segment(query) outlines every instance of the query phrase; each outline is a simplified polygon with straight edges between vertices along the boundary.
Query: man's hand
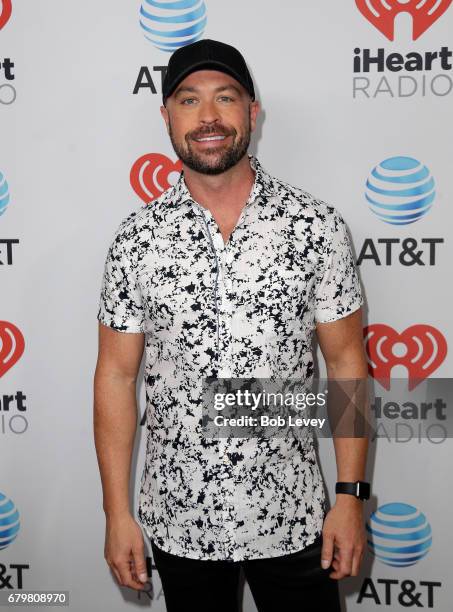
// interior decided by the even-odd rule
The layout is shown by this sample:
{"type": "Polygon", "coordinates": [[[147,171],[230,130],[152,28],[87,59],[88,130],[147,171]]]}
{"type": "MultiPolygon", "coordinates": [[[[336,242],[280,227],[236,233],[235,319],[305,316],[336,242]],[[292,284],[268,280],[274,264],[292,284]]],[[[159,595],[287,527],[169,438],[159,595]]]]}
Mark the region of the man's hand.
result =
{"type": "Polygon", "coordinates": [[[148,580],[144,555],[144,546],[143,535],[139,525],[128,512],[122,515],[113,517],[107,517],[104,556],[109,566],[116,576],[118,583],[122,586],[128,586],[137,590],[143,590],[146,582],[148,580]]]}
{"type": "Polygon", "coordinates": [[[365,546],[365,534],[363,522],[363,502],[351,495],[345,494],[337,494],[336,503],[327,514],[323,526],[323,544],[321,556],[321,564],[325,570],[331,565],[335,571],[328,575],[333,579],[340,579],[345,577],[358,575],[359,569],[362,559],[365,546]]]}

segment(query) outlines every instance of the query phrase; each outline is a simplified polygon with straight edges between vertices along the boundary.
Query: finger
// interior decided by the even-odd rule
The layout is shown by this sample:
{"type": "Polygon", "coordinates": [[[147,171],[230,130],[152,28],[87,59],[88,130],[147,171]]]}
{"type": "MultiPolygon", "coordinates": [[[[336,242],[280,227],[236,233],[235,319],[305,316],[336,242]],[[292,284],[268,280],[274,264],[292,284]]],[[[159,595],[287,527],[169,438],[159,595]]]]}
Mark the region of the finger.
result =
{"type": "Polygon", "coordinates": [[[333,573],[332,571],[329,575],[329,577],[333,579],[340,580],[346,576],[348,574],[346,574],[341,570],[339,564],[338,566],[333,573]]]}
{"type": "Polygon", "coordinates": [[[132,550],[133,562],[135,570],[136,577],[141,583],[145,583],[148,579],[144,554],[144,550],[143,546],[138,546],[132,550]]]}
{"type": "Polygon", "coordinates": [[[329,573],[329,577],[333,579],[338,580],[342,578],[341,572],[337,571],[336,571],[329,573]]]}
{"type": "Polygon", "coordinates": [[[340,570],[343,575],[342,577],[351,575],[352,566],[353,548],[349,547],[347,548],[343,547],[340,552],[340,570]]]}
{"type": "Polygon", "coordinates": [[[340,562],[339,560],[334,558],[331,565],[334,571],[329,574],[329,578],[330,577],[334,579],[338,579],[341,577],[340,566],[340,562]]]}
{"type": "Polygon", "coordinates": [[[112,565],[110,565],[110,568],[113,573],[114,574],[117,581],[119,585],[122,585],[121,578],[119,573],[117,569],[112,565]]]}
{"type": "Polygon", "coordinates": [[[123,561],[116,563],[116,567],[119,572],[122,582],[122,586],[128,586],[135,589],[143,589],[143,584],[134,578],[132,574],[130,563],[127,561],[123,561]]]}
{"type": "Polygon", "coordinates": [[[135,589],[141,590],[145,590],[146,584],[140,580],[139,579],[136,570],[134,561],[131,552],[131,557],[129,562],[132,581],[132,583],[128,585],[135,589]]]}
{"type": "MultiPolygon", "coordinates": [[[[333,579],[339,580],[345,577],[350,575],[348,568],[348,549],[341,547],[335,547],[335,552],[331,567],[335,570],[328,575],[333,579]]],[[[352,546],[351,548],[351,556],[352,558],[352,546]]],[[[351,558],[350,562],[352,563],[351,558]]]]}
{"type": "Polygon", "coordinates": [[[332,568],[333,568],[337,573],[340,567],[340,559],[341,561],[340,553],[339,549],[335,546],[334,547],[334,552],[332,562],[330,566],[332,568]]]}
{"type": "Polygon", "coordinates": [[[323,534],[323,541],[321,555],[321,567],[326,570],[331,565],[333,556],[334,548],[334,539],[333,535],[327,534],[323,534]]]}
{"type": "Polygon", "coordinates": [[[362,559],[363,554],[363,550],[360,548],[356,548],[353,554],[352,563],[351,576],[356,576],[358,575],[362,559]]]}

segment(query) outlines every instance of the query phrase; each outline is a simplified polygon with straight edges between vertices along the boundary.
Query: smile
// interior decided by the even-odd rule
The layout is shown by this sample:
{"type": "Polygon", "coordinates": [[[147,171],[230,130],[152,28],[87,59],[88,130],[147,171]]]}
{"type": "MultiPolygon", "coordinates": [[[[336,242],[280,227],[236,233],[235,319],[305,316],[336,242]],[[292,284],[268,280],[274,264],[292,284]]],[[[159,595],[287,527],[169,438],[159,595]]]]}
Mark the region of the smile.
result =
{"type": "Polygon", "coordinates": [[[201,138],[197,138],[193,139],[196,140],[198,142],[203,142],[218,141],[223,140],[227,137],[225,136],[220,135],[218,136],[213,136],[201,138]]]}

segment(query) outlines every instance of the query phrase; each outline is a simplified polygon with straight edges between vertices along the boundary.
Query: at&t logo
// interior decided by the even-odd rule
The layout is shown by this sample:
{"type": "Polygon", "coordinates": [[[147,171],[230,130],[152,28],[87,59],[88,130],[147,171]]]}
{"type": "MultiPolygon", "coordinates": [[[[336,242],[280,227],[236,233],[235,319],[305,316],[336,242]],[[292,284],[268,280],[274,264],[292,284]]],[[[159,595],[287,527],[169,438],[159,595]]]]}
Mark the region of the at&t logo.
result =
{"type": "MultiPolygon", "coordinates": [[[[13,261],[13,245],[19,243],[19,239],[5,238],[0,238],[0,267],[3,265],[12,265],[13,261]]],[[[0,218],[7,210],[10,203],[10,189],[8,183],[4,174],[0,170],[0,218]]],[[[0,377],[1,375],[1,362],[0,364],[0,377]]],[[[1,93],[1,86],[0,88],[0,95],[1,93]]]]}
{"type": "Polygon", "coordinates": [[[400,225],[413,223],[425,215],[431,207],[435,198],[435,182],[428,168],[413,157],[397,156],[386,159],[374,167],[367,180],[365,196],[371,210],[378,218],[387,223],[395,225],[400,225]]]}
{"type": "Polygon", "coordinates": [[[0,493],[0,550],[7,548],[16,538],[20,529],[19,513],[13,501],[1,492],[0,493]]]}
{"type": "Polygon", "coordinates": [[[4,214],[6,210],[10,200],[9,187],[5,177],[0,170],[0,215],[4,214]]]}
{"type": "Polygon", "coordinates": [[[194,42],[202,37],[207,21],[207,12],[204,0],[177,0],[173,1],[153,0],[143,0],[140,10],[140,25],[145,37],[159,49],[168,52],[172,52],[178,48],[194,42]]]}
{"type": "MultiPolygon", "coordinates": [[[[160,51],[171,53],[177,49],[197,41],[203,36],[207,22],[207,12],[204,0],[142,0],[139,21],[141,29],[146,39],[150,41],[160,51]]],[[[167,69],[167,65],[153,65],[152,68],[146,65],[140,67],[132,92],[135,95],[143,91],[153,94],[161,93],[163,80],[167,69]]]]}
{"type": "Polygon", "coordinates": [[[405,503],[395,502],[382,505],[371,515],[366,527],[368,534],[368,546],[373,555],[384,564],[395,567],[405,567],[413,565],[428,554],[432,543],[432,531],[426,516],[413,506],[405,503]]]}
{"type": "MultiPolygon", "coordinates": [[[[397,568],[405,568],[416,564],[429,553],[432,542],[432,532],[431,527],[424,514],[410,504],[399,502],[383,504],[372,514],[366,526],[369,548],[373,555],[385,565],[397,568]]],[[[361,586],[357,599],[358,604],[367,604],[371,602],[379,606],[400,605],[401,609],[412,608],[434,608],[436,589],[442,586],[442,582],[435,580],[418,580],[406,579],[398,580],[394,574],[391,578],[365,578],[361,586]]]]}
{"type": "MultiPolygon", "coordinates": [[[[370,210],[378,219],[391,226],[406,226],[422,220],[432,208],[436,198],[436,185],[434,177],[427,166],[413,157],[399,155],[384,159],[372,169],[366,181],[365,200],[370,210]]],[[[406,267],[417,265],[422,266],[435,266],[438,246],[444,243],[444,237],[402,238],[393,236],[386,238],[365,238],[357,259],[358,267],[365,261],[372,261],[376,266],[399,264],[406,267]]]]}
{"type": "MultiPolygon", "coordinates": [[[[19,513],[13,501],[0,491],[0,551],[9,547],[17,537],[20,529],[20,520],[19,513]]],[[[4,554],[0,554],[0,592],[12,589],[24,589],[24,571],[30,567],[28,563],[20,563],[16,560],[9,564],[5,563],[5,559],[4,554]]]]}

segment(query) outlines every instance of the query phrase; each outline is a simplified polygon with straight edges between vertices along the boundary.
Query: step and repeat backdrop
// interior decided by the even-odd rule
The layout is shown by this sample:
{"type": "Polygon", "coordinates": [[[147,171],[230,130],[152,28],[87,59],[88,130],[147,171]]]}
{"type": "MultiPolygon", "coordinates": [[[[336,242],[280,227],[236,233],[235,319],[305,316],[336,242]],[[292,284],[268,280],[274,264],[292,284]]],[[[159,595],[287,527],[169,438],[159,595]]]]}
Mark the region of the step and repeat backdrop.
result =
{"type": "MultiPolygon", "coordinates": [[[[162,81],[171,51],[204,36],[237,45],[248,61],[263,109],[251,149],[268,171],[337,207],[347,222],[365,296],[364,333],[371,378],[376,379],[375,417],[396,415],[405,421],[404,433],[371,439],[367,478],[372,482],[372,494],[364,512],[368,541],[360,576],[340,581],[344,611],[427,609],[453,611],[451,570],[452,444],[447,435],[432,437],[420,429],[421,404],[387,401],[389,388],[380,387],[377,378],[447,379],[450,375],[452,226],[453,218],[453,121],[453,9],[451,0],[350,0],[263,2],[259,0],[103,0],[84,2],[0,0],[0,467],[0,593],[40,590],[69,591],[70,610],[166,608],[161,584],[147,543],[149,584],[143,594],[118,586],[104,560],[104,513],[92,428],[92,386],[97,353],[97,312],[105,255],[120,221],[143,203],[151,201],[176,181],[181,167],[172,149],[160,113],[162,81]]],[[[144,389],[141,381],[138,391],[140,412],[132,472],[131,503],[135,514],[144,453],[144,389]]],[[[331,501],[337,474],[332,440],[319,440],[320,461],[331,501]]],[[[432,407],[440,421],[451,406],[439,391],[432,407]]],[[[244,611],[256,611],[248,586],[244,584],[244,611]]],[[[325,372],[321,352],[315,347],[320,375],[325,372]]]]}

